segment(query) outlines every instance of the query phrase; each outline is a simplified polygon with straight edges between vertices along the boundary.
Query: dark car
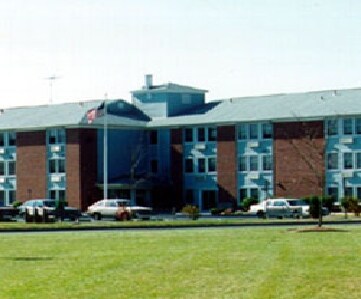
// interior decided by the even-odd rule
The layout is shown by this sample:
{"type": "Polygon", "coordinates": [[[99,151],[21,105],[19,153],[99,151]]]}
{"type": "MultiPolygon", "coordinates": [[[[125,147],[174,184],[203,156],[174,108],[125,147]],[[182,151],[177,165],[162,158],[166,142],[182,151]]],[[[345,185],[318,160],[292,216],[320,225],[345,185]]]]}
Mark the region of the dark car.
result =
{"type": "Polygon", "coordinates": [[[80,210],[76,208],[66,206],[60,207],[55,200],[49,199],[32,199],[34,200],[29,200],[23,203],[19,208],[19,216],[24,219],[26,219],[26,216],[34,217],[36,214],[45,217],[50,220],[63,219],[75,220],[79,218],[81,214],[80,210]]]}

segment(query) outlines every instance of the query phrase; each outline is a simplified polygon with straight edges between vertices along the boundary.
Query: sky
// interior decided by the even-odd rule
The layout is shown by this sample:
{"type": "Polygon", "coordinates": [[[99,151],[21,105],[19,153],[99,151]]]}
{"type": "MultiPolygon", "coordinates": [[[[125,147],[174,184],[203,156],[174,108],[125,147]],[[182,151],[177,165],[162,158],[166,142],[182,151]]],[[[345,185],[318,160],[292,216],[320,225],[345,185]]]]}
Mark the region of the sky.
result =
{"type": "Polygon", "coordinates": [[[144,74],[153,74],[153,84],[161,84],[171,82],[208,90],[206,100],[211,100],[269,94],[352,88],[361,87],[361,1],[355,0],[150,0],[0,0],[0,108],[19,106],[82,101],[105,98],[130,100],[130,91],[140,89],[144,83],[144,74]],[[49,80],[53,75],[57,79],[49,80]]]}

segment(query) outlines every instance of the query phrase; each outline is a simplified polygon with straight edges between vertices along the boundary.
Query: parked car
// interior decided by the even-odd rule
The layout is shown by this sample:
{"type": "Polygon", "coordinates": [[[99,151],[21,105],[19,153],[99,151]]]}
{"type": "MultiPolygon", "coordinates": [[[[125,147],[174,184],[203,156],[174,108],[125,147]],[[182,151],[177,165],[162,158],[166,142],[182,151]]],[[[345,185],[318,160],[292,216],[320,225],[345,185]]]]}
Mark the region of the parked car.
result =
{"type": "Polygon", "coordinates": [[[290,206],[295,207],[300,207],[302,210],[302,217],[309,217],[310,215],[310,207],[308,202],[304,200],[300,199],[288,199],[288,198],[286,199],[290,206]]]}
{"type": "Polygon", "coordinates": [[[142,220],[150,219],[152,209],[148,207],[134,206],[130,206],[130,201],[127,199],[104,199],[99,201],[88,207],[87,212],[90,215],[96,220],[99,220],[103,218],[110,218],[118,220],[143,219],[142,220]]]}
{"type": "Polygon", "coordinates": [[[266,201],[265,211],[266,217],[270,217],[285,218],[283,217],[300,218],[302,215],[302,208],[300,207],[294,207],[289,204],[287,200],[283,199],[274,199],[270,200],[266,201]]]}
{"type": "Polygon", "coordinates": [[[57,201],[50,199],[34,199],[32,200],[25,201],[22,205],[18,207],[20,217],[26,220],[26,215],[31,216],[29,217],[34,217],[36,213],[41,216],[44,216],[44,210],[46,215],[49,220],[64,219],[75,220],[79,218],[82,212],[77,208],[65,206],[63,209],[57,208],[57,201]]]}
{"type": "Polygon", "coordinates": [[[258,215],[256,216],[262,217],[264,216],[265,210],[265,201],[262,201],[262,202],[250,206],[248,212],[251,214],[258,215]]]}
{"type": "Polygon", "coordinates": [[[2,206],[4,207],[0,207],[0,221],[8,220],[12,220],[13,219],[17,216],[19,212],[18,209],[12,206],[2,206]]]}
{"type": "Polygon", "coordinates": [[[267,199],[259,204],[250,206],[249,212],[257,215],[260,217],[273,217],[282,218],[286,217],[299,218],[302,216],[302,208],[298,206],[294,207],[289,204],[286,199],[267,199]]]}

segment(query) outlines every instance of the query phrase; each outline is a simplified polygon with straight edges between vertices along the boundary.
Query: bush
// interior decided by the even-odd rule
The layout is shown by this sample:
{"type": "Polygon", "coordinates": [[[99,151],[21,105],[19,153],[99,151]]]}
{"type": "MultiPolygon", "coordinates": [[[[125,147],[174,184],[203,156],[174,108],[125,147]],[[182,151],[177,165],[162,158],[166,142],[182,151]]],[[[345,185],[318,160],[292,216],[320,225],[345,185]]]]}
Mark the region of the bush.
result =
{"type": "Polygon", "coordinates": [[[225,209],[217,208],[212,208],[210,211],[212,215],[219,215],[223,212],[224,212],[225,209]]]}
{"type": "Polygon", "coordinates": [[[345,210],[345,215],[347,218],[347,212],[354,212],[355,216],[359,216],[361,211],[361,207],[358,204],[358,200],[355,198],[351,196],[346,196],[341,199],[341,205],[345,210]]]}
{"type": "Polygon", "coordinates": [[[321,197],[317,196],[312,196],[305,199],[305,200],[309,202],[310,207],[309,210],[310,216],[314,219],[320,218],[319,217],[320,205],[321,197]]]}
{"type": "Polygon", "coordinates": [[[22,205],[22,202],[16,200],[16,201],[13,202],[12,205],[14,208],[17,208],[22,205]]]}
{"type": "Polygon", "coordinates": [[[254,198],[248,197],[243,200],[243,209],[244,211],[248,211],[251,205],[258,204],[258,200],[254,198]]]}
{"type": "Polygon", "coordinates": [[[325,196],[323,199],[323,206],[327,208],[329,210],[330,214],[334,209],[335,198],[331,196],[325,196]]]}
{"type": "Polygon", "coordinates": [[[188,206],[183,207],[181,211],[184,214],[188,215],[189,218],[193,220],[195,220],[199,218],[199,211],[198,207],[190,205],[186,205],[188,206]]]}

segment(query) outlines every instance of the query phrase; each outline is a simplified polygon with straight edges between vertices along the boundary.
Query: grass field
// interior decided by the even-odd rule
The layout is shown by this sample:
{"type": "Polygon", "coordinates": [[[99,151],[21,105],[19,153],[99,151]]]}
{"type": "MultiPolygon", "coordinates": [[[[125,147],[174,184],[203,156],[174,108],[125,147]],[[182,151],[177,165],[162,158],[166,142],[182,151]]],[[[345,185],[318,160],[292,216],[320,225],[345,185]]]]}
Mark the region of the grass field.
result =
{"type": "Polygon", "coordinates": [[[301,233],[285,228],[228,228],[151,231],[39,233],[17,234],[2,234],[0,245],[0,299],[27,298],[47,299],[54,298],[197,298],[328,298],[361,298],[361,227],[342,227],[346,232],[321,232],[301,233]]]}

